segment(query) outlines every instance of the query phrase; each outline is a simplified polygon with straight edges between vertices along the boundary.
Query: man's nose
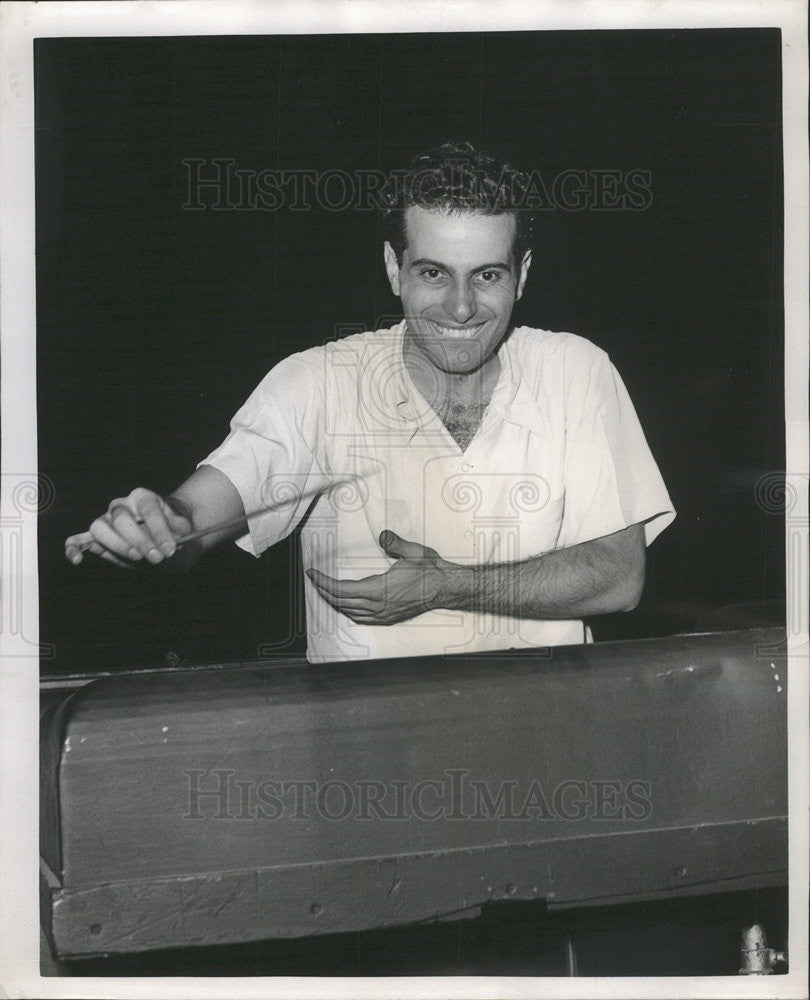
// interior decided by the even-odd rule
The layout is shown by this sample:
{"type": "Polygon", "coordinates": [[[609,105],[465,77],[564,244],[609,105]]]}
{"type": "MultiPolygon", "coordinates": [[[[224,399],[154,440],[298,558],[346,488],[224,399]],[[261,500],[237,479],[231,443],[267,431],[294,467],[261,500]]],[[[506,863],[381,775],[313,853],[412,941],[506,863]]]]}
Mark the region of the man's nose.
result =
{"type": "Polygon", "coordinates": [[[449,289],[443,305],[446,312],[455,322],[464,323],[474,316],[477,309],[477,306],[473,289],[466,282],[460,281],[454,283],[449,289]]]}

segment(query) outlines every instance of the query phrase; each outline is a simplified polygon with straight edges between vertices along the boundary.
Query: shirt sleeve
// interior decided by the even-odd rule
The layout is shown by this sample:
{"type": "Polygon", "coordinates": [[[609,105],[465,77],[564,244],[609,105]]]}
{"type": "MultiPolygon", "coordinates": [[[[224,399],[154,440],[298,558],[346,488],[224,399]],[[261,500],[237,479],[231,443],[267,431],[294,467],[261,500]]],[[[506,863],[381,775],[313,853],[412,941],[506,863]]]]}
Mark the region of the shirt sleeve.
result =
{"type": "Polygon", "coordinates": [[[235,540],[239,546],[256,556],[292,532],[306,513],[313,500],[328,488],[329,482],[316,456],[320,431],[322,393],[313,368],[297,354],[281,362],[270,371],[233,418],[229,433],[221,445],[198,464],[212,466],[227,476],[240,494],[248,519],[248,532],[235,540]]]}
{"type": "Polygon", "coordinates": [[[648,446],[634,407],[620,376],[604,352],[585,341],[579,341],[590,349],[585,358],[568,358],[566,364],[566,437],[564,510],[559,545],[565,547],[614,533],[636,523],[643,523],[647,546],[674,520],[675,511],[660,473],[648,446]]]}

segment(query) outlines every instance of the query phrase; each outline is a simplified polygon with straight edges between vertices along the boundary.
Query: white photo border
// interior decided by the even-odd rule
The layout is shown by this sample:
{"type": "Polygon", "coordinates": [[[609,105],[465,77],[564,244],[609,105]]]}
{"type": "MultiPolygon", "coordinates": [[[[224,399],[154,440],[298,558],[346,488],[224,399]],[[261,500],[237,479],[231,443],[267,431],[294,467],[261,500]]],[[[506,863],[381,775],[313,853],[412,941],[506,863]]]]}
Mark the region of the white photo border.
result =
{"type": "MultiPolygon", "coordinates": [[[[364,32],[779,27],[782,31],[785,236],[786,424],[788,482],[797,491],[792,521],[799,526],[801,553],[808,556],[808,257],[807,12],[803,0],[582,0],[547,0],[543,5],[503,0],[496,6],[472,0],[412,0],[397,6],[378,0],[302,0],[273,5],[254,0],[127,0],[95,3],[77,2],[7,2],[0,7],[0,330],[2,334],[2,518],[11,511],[10,491],[19,476],[37,479],[35,328],[34,209],[34,109],[33,40],[40,37],[307,34],[364,32]]],[[[0,633],[0,734],[0,799],[4,815],[0,840],[0,993],[15,997],[326,997],[785,997],[806,997],[808,922],[808,679],[807,564],[797,572],[799,594],[792,593],[800,618],[790,630],[790,694],[788,702],[790,753],[790,974],[776,977],[549,979],[482,977],[385,979],[261,978],[162,979],[41,978],[39,974],[39,916],[37,878],[37,794],[38,659],[21,635],[0,633]]],[[[18,570],[27,639],[38,636],[36,514],[33,503],[18,570]]]]}

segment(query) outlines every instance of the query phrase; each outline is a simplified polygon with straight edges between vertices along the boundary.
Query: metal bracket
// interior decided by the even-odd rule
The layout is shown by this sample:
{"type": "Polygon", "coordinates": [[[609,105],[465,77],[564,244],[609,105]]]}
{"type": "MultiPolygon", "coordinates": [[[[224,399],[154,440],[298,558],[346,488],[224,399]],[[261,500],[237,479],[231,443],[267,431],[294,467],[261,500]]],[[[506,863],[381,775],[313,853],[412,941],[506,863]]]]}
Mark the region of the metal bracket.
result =
{"type": "Polygon", "coordinates": [[[787,956],[785,952],[780,952],[768,947],[764,928],[758,923],[742,931],[741,966],[739,973],[743,975],[766,975],[773,974],[775,965],[779,963],[787,963],[787,956]]]}

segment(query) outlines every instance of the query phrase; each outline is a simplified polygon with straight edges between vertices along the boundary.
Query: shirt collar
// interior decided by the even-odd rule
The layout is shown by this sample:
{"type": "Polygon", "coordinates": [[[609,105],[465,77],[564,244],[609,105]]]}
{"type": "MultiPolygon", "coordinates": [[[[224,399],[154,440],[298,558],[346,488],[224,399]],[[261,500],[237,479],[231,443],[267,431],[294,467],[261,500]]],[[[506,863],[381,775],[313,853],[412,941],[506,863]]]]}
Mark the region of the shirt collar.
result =
{"type": "Polygon", "coordinates": [[[536,433],[542,417],[539,405],[522,372],[514,347],[514,329],[501,345],[498,355],[501,363],[500,375],[493,392],[487,412],[495,414],[505,421],[525,428],[536,433]]]}

